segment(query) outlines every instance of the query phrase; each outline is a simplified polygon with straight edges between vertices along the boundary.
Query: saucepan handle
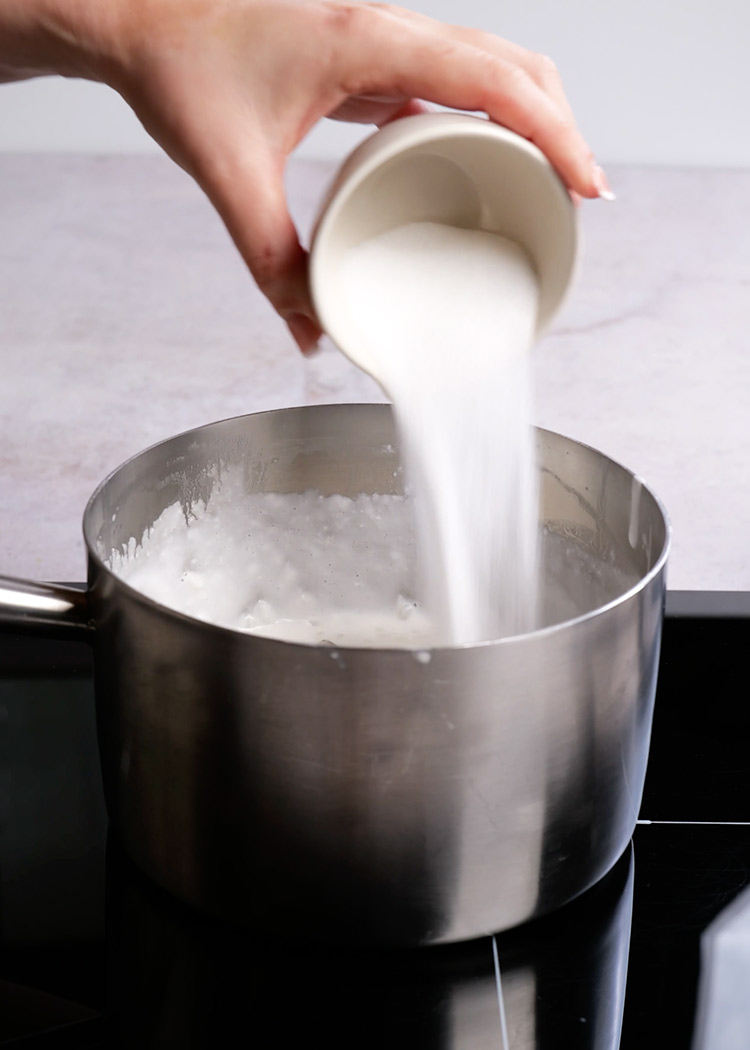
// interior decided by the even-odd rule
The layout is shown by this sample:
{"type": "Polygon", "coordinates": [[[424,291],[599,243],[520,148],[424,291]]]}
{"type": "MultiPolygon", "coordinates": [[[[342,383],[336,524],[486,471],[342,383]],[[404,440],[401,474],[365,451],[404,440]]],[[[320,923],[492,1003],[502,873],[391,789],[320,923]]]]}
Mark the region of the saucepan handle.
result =
{"type": "Polygon", "coordinates": [[[63,632],[68,635],[76,634],[83,639],[93,627],[87,591],[69,586],[31,581],[9,577],[0,576],[0,624],[22,630],[38,630],[46,634],[63,632]]]}

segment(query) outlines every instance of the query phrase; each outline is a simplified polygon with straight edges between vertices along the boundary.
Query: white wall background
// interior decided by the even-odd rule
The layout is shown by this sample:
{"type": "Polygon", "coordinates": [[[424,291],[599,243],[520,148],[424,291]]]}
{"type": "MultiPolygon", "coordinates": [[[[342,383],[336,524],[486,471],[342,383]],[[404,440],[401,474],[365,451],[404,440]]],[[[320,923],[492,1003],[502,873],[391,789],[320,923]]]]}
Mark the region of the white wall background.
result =
{"type": "MultiPolygon", "coordinates": [[[[743,0],[448,0],[412,0],[404,5],[438,18],[488,29],[556,59],[579,122],[601,161],[673,165],[750,166],[750,61],[750,3],[743,0]]],[[[110,90],[98,85],[53,78],[0,87],[0,151],[145,152],[157,149],[124,103],[110,90]]],[[[299,147],[306,156],[339,157],[363,132],[325,122],[299,147]]]]}

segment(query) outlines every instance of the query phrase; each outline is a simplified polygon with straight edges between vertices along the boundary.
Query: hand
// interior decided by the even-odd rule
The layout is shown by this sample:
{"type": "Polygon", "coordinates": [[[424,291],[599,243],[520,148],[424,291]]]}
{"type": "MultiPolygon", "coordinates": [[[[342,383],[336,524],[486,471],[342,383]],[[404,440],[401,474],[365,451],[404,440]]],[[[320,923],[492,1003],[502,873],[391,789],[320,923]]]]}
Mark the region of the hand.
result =
{"type": "MultiPolygon", "coordinates": [[[[200,184],[218,211],[259,286],[285,321],[302,350],[312,349],[320,334],[308,290],[306,257],[288,211],[282,178],[287,157],[309,130],[324,116],[379,125],[422,108],[422,100],[462,110],[479,111],[530,139],[543,150],[573,194],[585,197],[607,196],[608,187],[575,123],[552,61],[479,30],[446,25],[402,8],[341,0],[111,0],[106,6],[95,0],[25,0],[58,12],[46,18],[45,31],[56,25],[66,66],[55,71],[83,75],[109,83],[126,99],[154,139],[200,184]]],[[[0,0],[0,28],[2,8],[15,0],[0,0]]]]}

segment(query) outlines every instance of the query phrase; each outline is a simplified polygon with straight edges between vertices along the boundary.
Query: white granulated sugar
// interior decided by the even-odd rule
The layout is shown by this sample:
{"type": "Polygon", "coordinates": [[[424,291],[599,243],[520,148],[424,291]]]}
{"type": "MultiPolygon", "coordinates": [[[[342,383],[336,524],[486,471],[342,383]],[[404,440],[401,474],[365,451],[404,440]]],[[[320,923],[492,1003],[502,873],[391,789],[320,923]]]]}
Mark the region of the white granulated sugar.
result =
{"type": "Polygon", "coordinates": [[[342,259],[338,280],[342,296],[363,336],[371,369],[394,403],[409,496],[363,495],[356,498],[245,492],[242,467],[223,467],[207,503],[194,507],[187,519],[179,503],[167,508],[143,537],[134,537],[125,554],[111,553],[111,567],[134,587],[168,607],[220,625],[294,641],[349,646],[412,647],[422,661],[429,646],[480,641],[526,631],[536,624],[538,519],[535,469],[525,357],[535,330],[538,288],[533,268],[519,246],[492,234],[426,223],[403,226],[351,249],[342,259]]]}
{"type": "Polygon", "coordinates": [[[420,569],[418,589],[444,643],[469,643],[521,632],[533,627],[536,613],[538,520],[537,488],[526,359],[536,324],[538,286],[529,257],[514,243],[491,233],[417,222],[391,230],[350,250],[343,259],[339,276],[342,295],[362,333],[369,367],[392,399],[400,433],[406,476],[415,498],[420,569]]]}

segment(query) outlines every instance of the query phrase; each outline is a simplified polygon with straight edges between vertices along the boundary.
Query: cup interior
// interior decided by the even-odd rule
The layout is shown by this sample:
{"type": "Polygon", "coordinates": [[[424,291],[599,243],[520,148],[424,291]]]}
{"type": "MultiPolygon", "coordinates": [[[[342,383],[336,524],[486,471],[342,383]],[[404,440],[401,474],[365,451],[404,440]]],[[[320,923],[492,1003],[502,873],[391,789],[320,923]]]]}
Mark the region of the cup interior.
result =
{"type": "Polygon", "coordinates": [[[518,242],[527,252],[538,274],[540,289],[537,334],[545,329],[559,309],[574,274],[578,242],[575,210],[567,190],[542,153],[527,140],[488,121],[460,114],[431,114],[402,120],[377,132],[353,154],[330,193],[314,235],[311,256],[311,286],[321,324],[341,350],[366,369],[366,361],[359,360],[360,319],[349,317],[340,281],[341,259],[348,250],[379,234],[411,222],[433,222],[493,232],[518,242]]]}

